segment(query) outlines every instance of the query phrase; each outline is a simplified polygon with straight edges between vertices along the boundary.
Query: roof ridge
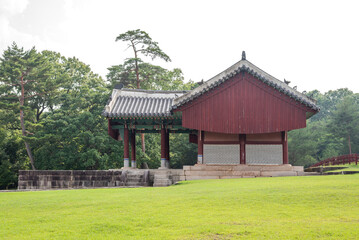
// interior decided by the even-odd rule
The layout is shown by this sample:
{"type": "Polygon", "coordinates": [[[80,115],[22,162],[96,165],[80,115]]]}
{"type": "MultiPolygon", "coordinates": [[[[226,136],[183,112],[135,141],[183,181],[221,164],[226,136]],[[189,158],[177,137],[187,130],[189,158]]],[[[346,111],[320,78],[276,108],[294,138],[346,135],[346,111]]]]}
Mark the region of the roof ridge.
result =
{"type": "Polygon", "coordinates": [[[319,110],[319,108],[314,101],[304,94],[292,88],[285,83],[274,77],[252,63],[245,59],[242,59],[225,70],[211,78],[196,88],[191,91],[186,93],[179,97],[175,99],[173,104],[172,109],[175,109],[184,104],[196,98],[213,88],[214,88],[240,72],[245,71],[249,73],[257,78],[261,81],[270,86],[307,106],[315,110],[319,110]]]}
{"type": "Polygon", "coordinates": [[[191,90],[155,90],[139,89],[133,89],[123,88],[118,90],[121,90],[119,91],[136,92],[153,93],[165,93],[163,94],[170,93],[186,93],[190,91],[191,90]]]}

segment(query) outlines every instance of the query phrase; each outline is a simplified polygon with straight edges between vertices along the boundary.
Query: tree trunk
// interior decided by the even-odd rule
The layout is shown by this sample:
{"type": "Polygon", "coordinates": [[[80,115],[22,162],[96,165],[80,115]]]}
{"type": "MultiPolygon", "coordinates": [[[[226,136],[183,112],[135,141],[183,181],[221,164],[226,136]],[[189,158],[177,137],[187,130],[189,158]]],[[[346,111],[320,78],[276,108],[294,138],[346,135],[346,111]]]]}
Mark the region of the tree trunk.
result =
{"type": "MultiPolygon", "coordinates": [[[[139,71],[137,57],[137,53],[136,48],[133,42],[131,42],[132,44],[133,49],[135,57],[135,65],[136,81],[137,89],[140,89],[140,86],[139,71]]],[[[145,137],[144,133],[141,133],[142,152],[145,153],[145,137]]]]}
{"type": "Polygon", "coordinates": [[[351,147],[351,143],[350,134],[348,134],[348,140],[349,152],[350,156],[352,154],[351,147]]]}
{"type": "MultiPolygon", "coordinates": [[[[20,120],[22,132],[22,136],[26,137],[27,134],[26,133],[24,117],[23,109],[25,96],[23,95],[25,94],[23,77],[22,75],[21,80],[21,88],[20,105],[20,120]]],[[[34,161],[30,146],[29,147],[28,141],[27,143],[25,139],[24,141],[25,145],[31,164],[32,168],[32,170],[36,170],[35,166],[34,165],[34,161]]]]}

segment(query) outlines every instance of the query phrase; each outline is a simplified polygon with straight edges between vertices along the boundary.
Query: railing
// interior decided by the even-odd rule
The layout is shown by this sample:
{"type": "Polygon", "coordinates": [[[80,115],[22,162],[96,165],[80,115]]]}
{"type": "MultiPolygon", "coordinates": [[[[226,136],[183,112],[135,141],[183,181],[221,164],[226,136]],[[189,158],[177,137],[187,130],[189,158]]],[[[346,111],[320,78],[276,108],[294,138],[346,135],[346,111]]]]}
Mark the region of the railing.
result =
{"type": "Polygon", "coordinates": [[[312,167],[324,166],[335,165],[341,165],[355,163],[357,166],[359,159],[359,154],[347,154],[349,155],[344,155],[330,158],[323,160],[311,166],[312,167]]]}

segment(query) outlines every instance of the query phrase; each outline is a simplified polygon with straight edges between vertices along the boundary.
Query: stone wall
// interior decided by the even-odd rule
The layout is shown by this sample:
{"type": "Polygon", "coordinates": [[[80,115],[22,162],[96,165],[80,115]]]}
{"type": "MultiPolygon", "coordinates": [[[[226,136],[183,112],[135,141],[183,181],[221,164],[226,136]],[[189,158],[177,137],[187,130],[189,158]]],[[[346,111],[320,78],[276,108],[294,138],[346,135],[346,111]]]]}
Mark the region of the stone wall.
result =
{"type": "Polygon", "coordinates": [[[110,170],[45,170],[27,171],[23,170],[19,171],[18,189],[73,189],[86,188],[113,187],[162,186],[168,186],[176,183],[180,181],[203,179],[222,179],[229,178],[262,177],[291,176],[304,176],[303,167],[293,166],[289,164],[281,165],[204,165],[186,166],[181,169],[148,169],[110,170]]]}
{"type": "Polygon", "coordinates": [[[132,186],[151,186],[149,170],[72,170],[38,170],[34,171],[28,170],[19,170],[18,189],[63,189],[76,188],[109,187],[132,186]]]}

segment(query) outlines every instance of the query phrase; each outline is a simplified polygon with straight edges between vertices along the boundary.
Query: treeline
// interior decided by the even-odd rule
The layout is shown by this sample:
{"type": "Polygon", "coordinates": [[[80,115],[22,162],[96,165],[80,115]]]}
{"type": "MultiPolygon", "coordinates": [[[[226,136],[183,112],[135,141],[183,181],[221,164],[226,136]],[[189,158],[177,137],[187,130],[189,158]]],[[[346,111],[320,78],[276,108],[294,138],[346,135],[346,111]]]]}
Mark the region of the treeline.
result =
{"type": "MultiPolygon", "coordinates": [[[[124,63],[108,68],[109,72],[105,79],[92,72],[89,66],[75,58],[67,58],[56,52],[49,51],[25,50],[14,43],[4,51],[0,60],[0,189],[16,188],[18,169],[71,169],[75,170],[86,169],[108,169],[121,168],[123,164],[123,142],[111,139],[107,133],[107,122],[101,114],[115,84],[122,83],[125,87],[158,90],[190,90],[198,85],[191,81],[185,83],[181,69],[168,70],[140,59],[141,54],[153,58],[157,57],[170,60],[145,32],[138,30],[119,35],[118,40],[128,42],[137,54],[131,58],[126,59],[124,63]]],[[[321,111],[309,120],[306,128],[289,132],[289,158],[291,164],[307,166],[326,158],[351,152],[359,152],[359,95],[347,89],[340,89],[322,94],[318,91],[313,91],[307,94],[318,100],[321,111]]],[[[187,134],[170,134],[171,167],[179,168],[186,164],[196,163],[197,145],[189,143],[187,134]]],[[[151,169],[160,166],[160,136],[156,134],[147,134],[142,138],[138,136],[136,144],[143,148],[137,148],[138,167],[145,161],[151,169]]]]}
{"type": "Polygon", "coordinates": [[[340,155],[355,153],[359,153],[359,94],[351,91],[345,88],[327,92],[323,94],[316,90],[307,94],[316,100],[321,109],[319,113],[307,120],[307,128],[291,131],[288,134],[289,160],[291,164],[296,165],[309,166],[321,160],[340,155]]]}
{"type": "MultiPolygon", "coordinates": [[[[4,51],[0,60],[0,189],[16,188],[18,170],[23,169],[114,169],[123,167],[123,142],[114,140],[107,135],[107,122],[101,114],[115,84],[121,83],[128,88],[135,88],[141,82],[141,88],[155,90],[189,90],[197,85],[191,81],[185,83],[181,69],[168,70],[144,61],[139,57],[142,53],[154,58],[149,52],[160,48],[155,49],[156,42],[150,41],[150,37],[143,31],[138,30],[131,32],[142,38],[138,42],[140,50],[135,58],[127,58],[123,64],[108,67],[109,72],[106,80],[91,71],[90,67],[76,58],[67,58],[56,52],[48,51],[38,51],[34,48],[25,50],[14,43],[4,51]],[[151,48],[146,52],[142,50],[145,43],[151,48]]],[[[180,134],[172,134],[170,138],[171,150],[171,164],[172,168],[178,168],[185,164],[193,164],[196,158],[196,145],[188,143],[188,135],[180,134]]],[[[139,136],[136,141],[138,145],[147,146],[145,150],[137,147],[138,167],[145,161],[150,168],[157,168],[160,164],[160,137],[156,134],[146,134],[143,144],[139,136]]]]}

